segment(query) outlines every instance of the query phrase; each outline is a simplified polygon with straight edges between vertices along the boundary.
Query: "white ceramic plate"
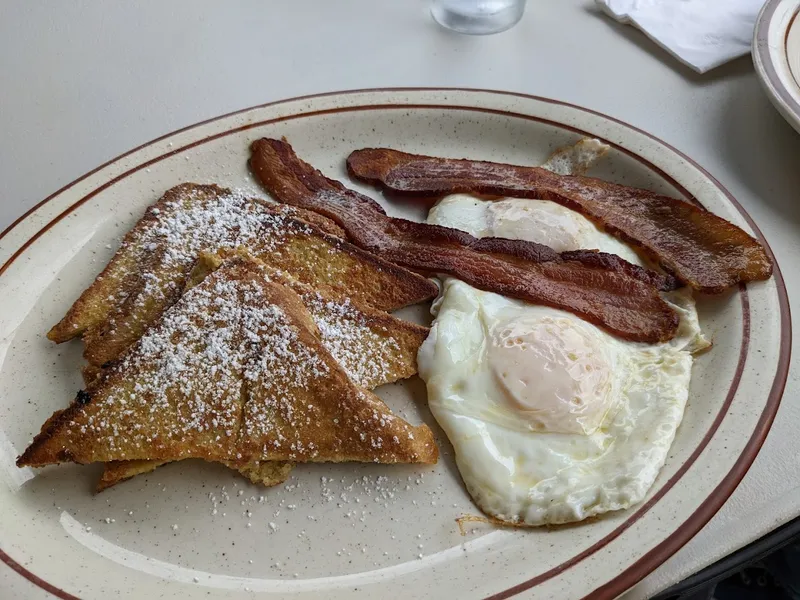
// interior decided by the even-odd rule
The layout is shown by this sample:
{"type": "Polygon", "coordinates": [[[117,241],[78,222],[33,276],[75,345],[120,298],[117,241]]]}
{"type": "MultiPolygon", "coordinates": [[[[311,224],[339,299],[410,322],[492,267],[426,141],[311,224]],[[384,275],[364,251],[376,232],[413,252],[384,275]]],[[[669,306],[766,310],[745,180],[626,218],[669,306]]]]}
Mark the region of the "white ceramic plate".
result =
{"type": "Polygon", "coordinates": [[[800,9],[800,0],[769,0],[762,9],[757,20],[754,34],[752,54],[756,71],[763,86],[773,104],[789,123],[800,133],[800,19],[796,18],[800,9]]]}
{"type": "MultiPolygon", "coordinates": [[[[90,493],[99,469],[67,464],[34,472],[17,470],[12,462],[51,412],[66,405],[79,387],[80,342],[55,347],[43,335],[110,258],[120,237],[164,190],[182,181],[212,182],[259,191],[245,168],[249,142],[262,136],[287,136],[300,156],[333,177],[347,181],[343,160],[353,148],[386,145],[415,152],[537,164],[556,148],[590,135],[606,140],[614,149],[592,173],[615,181],[690,198],[760,237],[760,232],[728,192],[697,164],[647,133],[587,109],[531,96],[472,90],[399,89],[364,91],[308,97],[252,108],[181,130],[130,152],[84,176],[47,199],[3,233],[0,254],[0,455],[5,486],[0,486],[0,526],[3,560],[16,572],[59,597],[118,598],[381,597],[509,597],[522,592],[544,598],[614,597],[650,572],[685,543],[711,518],[740,481],[759,449],[777,409],[787,374],[790,330],[787,297],[779,269],[771,280],[699,302],[702,326],[716,345],[695,364],[688,408],[669,457],[646,501],[632,509],[579,525],[518,531],[476,524],[462,537],[454,519],[478,512],[462,487],[448,443],[440,437],[443,458],[437,466],[314,465],[297,468],[286,487],[259,489],[223,467],[189,461],[166,467],[97,495],[90,493]]],[[[417,380],[379,390],[392,407],[411,420],[435,424],[426,409],[424,388],[417,380]]],[[[421,213],[380,198],[389,213],[422,217],[421,213]]],[[[410,313],[424,319],[424,307],[410,313]]],[[[376,191],[355,185],[375,197],[376,191]]]]}

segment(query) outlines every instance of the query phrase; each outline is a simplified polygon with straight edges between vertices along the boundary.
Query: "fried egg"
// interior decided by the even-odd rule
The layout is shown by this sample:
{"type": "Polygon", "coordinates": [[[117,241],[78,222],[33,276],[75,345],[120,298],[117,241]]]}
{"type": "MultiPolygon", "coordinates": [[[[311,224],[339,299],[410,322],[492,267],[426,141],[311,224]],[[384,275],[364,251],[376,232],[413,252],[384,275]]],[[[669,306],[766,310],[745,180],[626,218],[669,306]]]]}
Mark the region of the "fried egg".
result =
{"type": "MultiPolygon", "coordinates": [[[[662,344],[642,344],[622,340],[572,314],[479,290],[449,277],[434,305],[435,322],[419,354],[419,373],[427,385],[430,409],[454,446],[457,465],[469,493],[484,512],[504,521],[533,526],[577,521],[609,511],[624,509],[642,501],[663,464],[683,415],[688,396],[693,353],[710,345],[701,332],[691,292],[685,289],[663,295],[681,317],[676,338],[662,344]]],[[[580,214],[548,201],[520,199],[485,200],[463,194],[446,197],[431,210],[428,221],[468,231],[477,237],[496,236],[544,243],[557,250],[596,249],[614,253],[640,266],[646,263],[628,246],[598,229],[580,214]]]]}

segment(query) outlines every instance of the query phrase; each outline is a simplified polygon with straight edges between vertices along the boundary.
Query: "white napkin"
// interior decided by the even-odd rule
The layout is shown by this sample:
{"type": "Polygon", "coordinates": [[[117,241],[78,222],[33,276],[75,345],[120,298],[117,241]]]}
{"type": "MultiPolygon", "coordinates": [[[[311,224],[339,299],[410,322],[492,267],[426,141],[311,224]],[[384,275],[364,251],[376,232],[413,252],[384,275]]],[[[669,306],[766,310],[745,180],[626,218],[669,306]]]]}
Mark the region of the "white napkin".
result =
{"type": "Polygon", "coordinates": [[[701,73],[705,72],[735,58],[749,53],[756,19],[764,0],[596,0],[597,4],[609,15],[624,24],[631,24],[640,29],[650,38],[686,65],[701,73]]]}

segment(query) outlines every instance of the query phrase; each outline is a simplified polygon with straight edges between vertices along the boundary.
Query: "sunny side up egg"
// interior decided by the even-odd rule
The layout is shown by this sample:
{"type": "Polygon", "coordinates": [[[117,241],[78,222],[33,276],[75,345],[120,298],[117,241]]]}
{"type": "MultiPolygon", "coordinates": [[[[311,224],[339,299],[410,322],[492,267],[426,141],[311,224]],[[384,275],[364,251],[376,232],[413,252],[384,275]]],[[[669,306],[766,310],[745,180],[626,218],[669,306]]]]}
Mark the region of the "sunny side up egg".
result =
{"type": "MultiPolygon", "coordinates": [[[[628,508],[644,498],[665,460],[687,403],[693,353],[710,345],[701,333],[691,292],[683,290],[664,295],[680,316],[679,334],[668,343],[652,345],[624,341],[567,312],[534,305],[479,290],[453,278],[444,281],[441,295],[434,305],[435,323],[419,354],[419,372],[427,385],[430,409],[454,446],[457,464],[469,493],[484,512],[504,521],[535,526],[578,521],[604,512],[628,508]]],[[[584,248],[613,252],[639,265],[644,263],[630,247],[603,232],[578,213],[548,201],[513,199],[488,201],[464,194],[445,197],[431,212],[427,221],[460,229],[479,237],[494,236],[537,241],[560,251],[584,248]]]]}

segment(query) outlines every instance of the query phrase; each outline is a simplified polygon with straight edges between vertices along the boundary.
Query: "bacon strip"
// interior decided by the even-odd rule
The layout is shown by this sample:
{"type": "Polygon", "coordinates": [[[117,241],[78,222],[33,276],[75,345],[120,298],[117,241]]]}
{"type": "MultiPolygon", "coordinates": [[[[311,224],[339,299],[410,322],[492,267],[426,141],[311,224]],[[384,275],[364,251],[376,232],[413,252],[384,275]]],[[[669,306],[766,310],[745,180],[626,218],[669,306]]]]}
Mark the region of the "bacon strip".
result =
{"type": "Polygon", "coordinates": [[[281,202],[320,213],[339,224],[353,243],[399,265],[431,273],[448,273],[478,288],[569,311],[626,339],[651,343],[665,341],[673,337],[677,329],[678,317],[662,299],[653,285],[635,278],[618,261],[605,264],[603,258],[613,256],[590,252],[586,265],[581,260],[582,253],[573,253],[566,259],[546,246],[526,242],[496,238],[477,239],[464,232],[449,228],[388,217],[375,201],[327,178],[312,167],[298,158],[288,143],[272,139],[261,139],[251,145],[250,167],[269,193],[281,202]]]}
{"type": "Polygon", "coordinates": [[[480,161],[439,158],[410,154],[389,149],[364,149],[353,152],[347,159],[348,171],[356,178],[378,184],[400,194],[430,196],[457,193],[473,193],[550,200],[577,211],[596,221],[607,231],[634,246],[692,288],[708,293],[718,293],[741,282],[768,279],[772,272],[772,263],[761,244],[735,225],[695,205],[648,191],[581,176],[559,175],[538,167],[527,167],[480,161]]]}

